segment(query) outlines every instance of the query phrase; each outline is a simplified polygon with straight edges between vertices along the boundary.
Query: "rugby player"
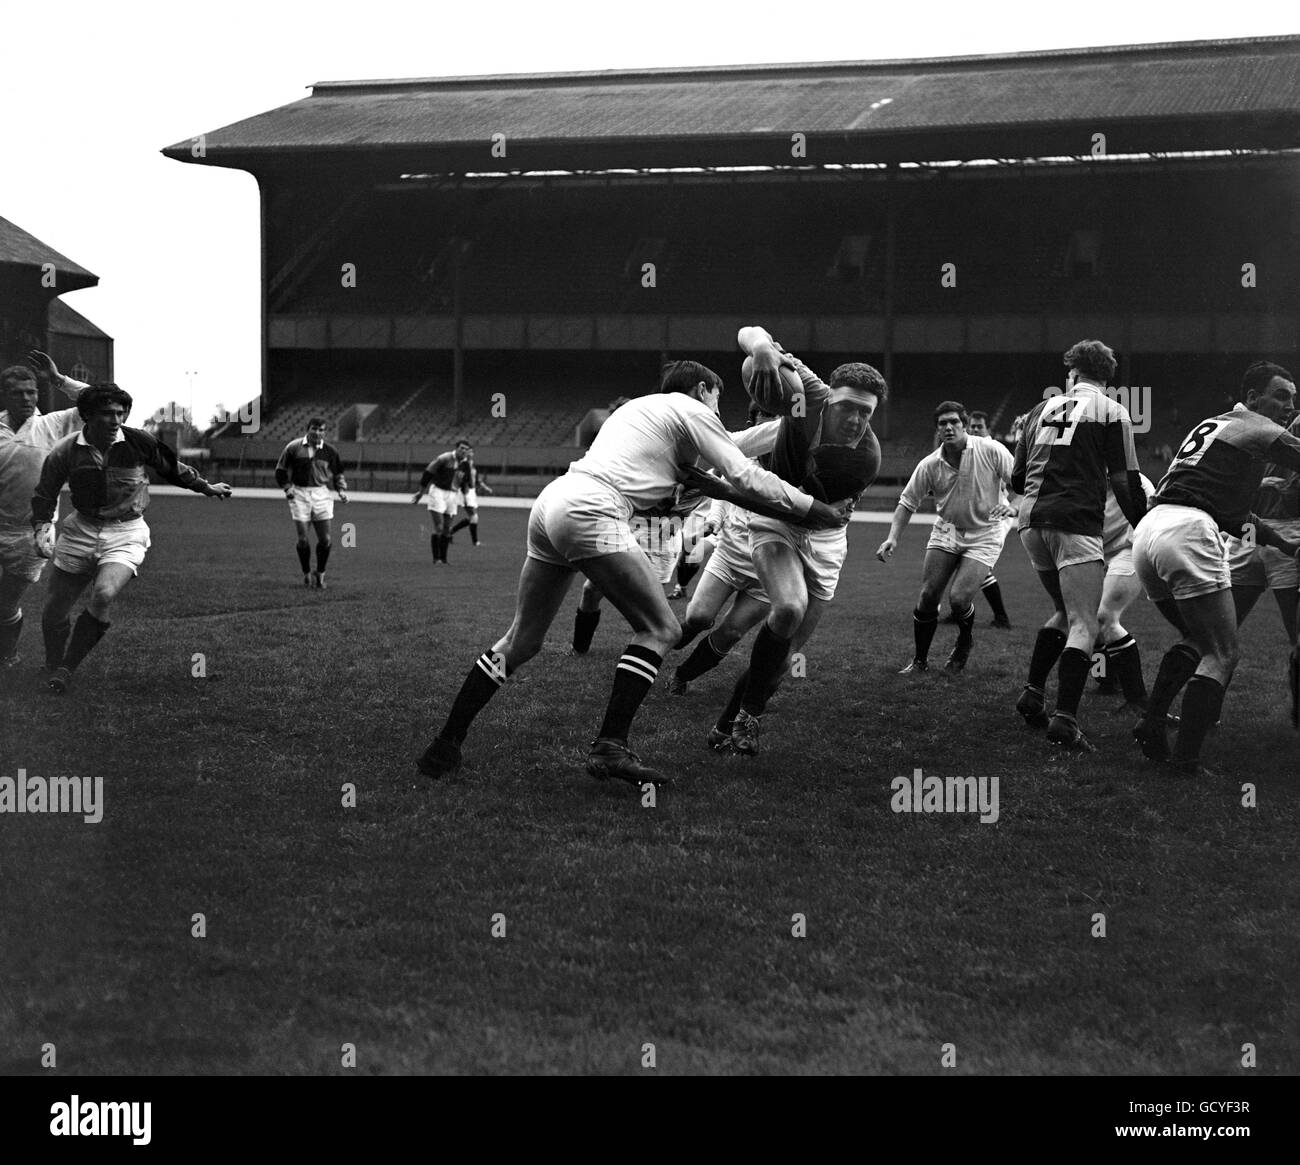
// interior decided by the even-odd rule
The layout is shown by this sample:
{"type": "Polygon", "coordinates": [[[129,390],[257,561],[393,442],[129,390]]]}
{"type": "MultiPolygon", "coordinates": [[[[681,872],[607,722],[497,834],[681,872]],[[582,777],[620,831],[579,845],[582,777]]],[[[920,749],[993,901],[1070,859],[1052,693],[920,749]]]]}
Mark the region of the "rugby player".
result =
{"type": "Polygon", "coordinates": [[[83,423],[75,407],[42,414],[38,407],[38,376],[74,398],[85,385],[61,375],[51,358],[43,352],[31,351],[27,358],[31,366],[15,364],[0,371],[0,390],[6,410],[0,414],[0,671],[19,664],[18,644],[23,625],[22,598],[30,584],[40,579],[46,559],[36,549],[31,530],[32,497],[45,457],[60,440],[81,430],[83,423]]]}
{"type": "MultiPolygon", "coordinates": [[[[829,502],[844,503],[851,508],[879,471],[880,448],[869,421],[888,388],[878,370],[864,363],[842,364],[831,373],[829,386],[776,343],[764,328],[750,326],[740,329],[737,339],[751,369],[749,392],[760,408],[781,417],[771,457],[772,470],[787,483],[799,485],[829,502]],[[790,369],[800,384],[797,391],[788,386],[782,370],[790,369]]],[[[809,640],[834,594],[847,552],[847,532],[843,527],[820,533],[799,530],[781,519],[756,515],[749,522],[753,566],[769,602],[769,612],[754,641],[750,662],[716,724],[714,732],[730,736],[732,749],[750,757],[759,751],[760,717],[782,678],[789,655],[809,640]]]]}
{"type": "Polygon", "coordinates": [[[290,442],[283,450],[275,468],[276,483],[285,493],[297,535],[296,548],[305,586],[326,589],[325,572],[332,544],[331,523],[333,516],[333,500],[329,495],[330,488],[337,490],[340,502],[348,503],[344,466],[338,451],[324,440],[326,423],[322,418],[314,417],[309,420],[305,437],[290,442]],[[309,523],[316,531],[316,571],[311,571],[311,553],[308,538],[309,523]]]}
{"type": "Polygon", "coordinates": [[[473,546],[478,547],[480,543],[478,532],[478,490],[489,496],[494,492],[474,463],[474,449],[467,447],[463,458],[458,458],[454,489],[459,493],[460,505],[465,509],[465,516],[449,529],[449,543],[458,531],[468,526],[473,546]]]}
{"type": "MultiPolygon", "coordinates": [[[[1097,614],[1098,636],[1093,648],[1102,652],[1105,660],[1104,679],[1116,682],[1125,702],[1117,711],[1146,713],[1148,695],[1142,671],[1138,641],[1121,623],[1124,612],[1142,592],[1142,586],[1136,575],[1132,554],[1133,528],[1124,514],[1113,491],[1108,490],[1102,539],[1105,571],[1101,598],[1097,614]]],[[[1139,474],[1139,481],[1146,499],[1153,497],[1156,488],[1145,475],[1139,474]]],[[[1103,692],[1114,690],[1104,685],[1103,692]]]]}
{"type": "Polygon", "coordinates": [[[1238,660],[1238,638],[1225,536],[1240,538],[1249,534],[1258,545],[1274,546],[1293,559],[1300,551],[1300,545],[1285,538],[1251,511],[1269,460],[1289,472],[1300,471],[1300,438],[1282,427],[1295,414],[1296,392],[1293,374],[1276,364],[1258,361],[1246,369],[1242,384],[1242,403],[1193,427],[1176,453],[1153,498],[1151,510],[1135,532],[1132,557],[1139,577],[1153,598],[1174,600],[1188,633],[1165,654],[1151,692],[1147,714],[1134,730],[1134,737],[1148,759],[1171,760],[1177,772],[1185,776],[1214,775],[1201,767],[1200,755],[1207,731],[1219,720],[1224,695],[1238,660]],[[1165,719],[1173,700],[1186,685],[1176,743],[1170,753],[1165,719]]]}
{"type": "Polygon", "coordinates": [[[722,388],[715,372],[693,361],[676,361],[663,368],[659,392],[628,401],[603,424],[586,455],[542,491],[530,513],[526,556],[519,581],[515,618],[506,633],[472,665],[439,734],[416,763],[421,772],[433,778],[456,771],[461,762],[461,745],[473,721],[509,675],[537,654],[577,571],[593,581],[631,624],[634,636],[619,660],[605,717],[586,761],[586,773],[598,779],[617,778],[635,784],[671,784],[671,779],[642,764],[627,744],[633,718],[656,676],[664,654],[679,638],[680,626],[630,529],[632,514],[648,512],[670,503],[690,464],[698,460],[717,469],[751,504],[832,529],[847,523],[847,509],[835,509],[752,464],[736,446],[703,396],[722,388]]]}
{"type": "Polygon", "coordinates": [[[112,625],[107,621],[111,604],[129,580],[136,575],[150,545],[150,531],[142,515],[150,502],[146,469],[152,469],[167,482],[223,501],[234,492],[226,483],[209,483],[192,467],[179,461],[174,451],[147,432],[125,426],[133,398],[114,383],[92,384],[79,393],[76,404],[85,428],[59,441],[45,459],[31,503],[34,538],[39,554],[53,559],[54,571],[42,617],[49,691],[61,695],[68,690],[72,673],[112,625]],[[59,493],[65,482],[70,486],[73,511],[63,522],[56,539],[53,524],[59,493]],[[74,627],[70,625],[70,612],[79,595],[93,582],[90,596],[74,627]]]}
{"type": "Polygon", "coordinates": [[[469,442],[462,438],[456,442],[454,449],[443,453],[427,464],[412,502],[418,503],[425,498],[431,524],[430,544],[434,564],[447,564],[447,550],[451,540],[451,526],[459,504],[459,497],[456,489],[458,465],[470,448],[469,442]]]}
{"type": "Polygon", "coordinates": [[[888,564],[909,521],[926,496],[935,496],[938,515],[926,547],[921,591],[913,614],[914,656],[900,674],[918,674],[929,670],[928,653],[936,631],[941,597],[951,581],[951,602],[958,629],[957,641],[944,667],[950,674],[963,671],[972,648],[975,616],[974,595],[1000,555],[1006,534],[1006,519],[1017,514],[1016,508],[1003,499],[1014,468],[1011,454],[999,441],[967,433],[968,412],[958,401],[943,401],[935,410],[935,424],[941,438],[940,447],[920,461],[902,492],[888,534],[875,553],[880,561],[888,564]]]}
{"type": "Polygon", "coordinates": [[[1118,364],[1113,351],[1098,340],[1082,340],[1063,354],[1068,373],[1065,394],[1049,396],[1028,414],[1016,447],[1011,489],[1024,496],[1019,511],[1020,539],[1056,610],[1038,632],[1024,689],[1015,708],[1031,727],[1045,727],[1051,744],[1080,751],[1094,751],[1077,722],[1078,707],[1089,673],[1104,579],[1103,531],[1108,477],[1123,514],[1135,528],[1145,512],[1130,418],[1123,406],[1103,393],[1118,364]],[[1057,706],[1049,721],[1045,708],[1045,685],[1059,659],[1057,706]]]}

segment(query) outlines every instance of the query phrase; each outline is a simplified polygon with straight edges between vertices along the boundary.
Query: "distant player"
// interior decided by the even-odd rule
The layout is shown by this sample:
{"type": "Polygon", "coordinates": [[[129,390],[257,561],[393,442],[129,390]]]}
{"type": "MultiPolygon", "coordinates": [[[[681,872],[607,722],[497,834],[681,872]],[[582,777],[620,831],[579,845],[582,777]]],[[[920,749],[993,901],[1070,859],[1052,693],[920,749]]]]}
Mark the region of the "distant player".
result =
{"type": "Polygon", "coordinates": [[[518,585],[515,618],[507,632],[473,664],[438,735],[418,761],[419,771],[433,778],[454,772],[461,764],[461,745],[474,719],[509,675],[537,654],[577,571],[591,579],[630,623],[634,635],[619,660],[604,720],[587,758],[586,772],[597,779],[617,778],[636,785],[672,783],[670,779],[642,764],[628,743],[632,720],[657,675],[664,654],[677,641],[681,629],[629,526],[633,514],[666,507],[697,460],[715,469],[756,504],[828,527],[843,526],[848,517],[748,462],[702,397],[720,390],[722,381],[713,371],[693,361],[675,361],[664,368],[659,392],[628,401],[603,424],[586,455],[541,491],[529,517],[527,554],[518,585]]]}
{"type": "MultiPolygon", "coordinates": [[[[993,618],[989,626],[995,629],[1010,630],[1011,624],[1003,600],[999,582],[992,566],[979,588],[993,612],[993,618]]],[[[970,420],[967,430],[968,435],[992,439],[988,424],[987,413],[972,409],[969,413],[970,420]]],[[[1004,520],[1004,529],[1008,534],[1015,526],[1015,518],[1013,513],[1004,520]]],[[[951,610],[942,622],[955,625],[959,622],[951,610]]],[[[1008,505],[1005,488],[1000,499],[1003,505],[1008,505]]],[[[1008,506],[1008,511],[1015,508],[1008,506]]]]}
{"type": "Polygon", "coordinates": [[[473,448],[466,448],[464,457],[458,459],[456,470],[455,488],[459,495],[459,501],[466,515],[455,523],[448,533],[453,538],[456,533],[468,526],[473,546],[478,547],[480,543],[478,532],[478,491],[490,496],[494,492],[475,465],[473,448]]]}
{"type": "Polygon", "coordinates": [[[1259,545],[1276,547],[1293,560],[1300,551],[1300,543],[1286,539],[1251,511],[1269,460],[1289,472],[1300,471],[1300,438],[1282,428],[1295,414],[1296,388],[1291,372],[1275,364],[1257,361],[1246,370],[1242,385],[1243,403],[1192,428],[1157,488],[1150,511],[1135,532],[1132,556],[1139,576],[1153,599],[1174,601],[1188,633],[1165,654],[1151,692],[1147,715],[1133,731],[1145,757],[1170,761],[1182,776],[1215,775],[1202,769],[1200,755],[1207,732],[1219,720],[1224,696],[1238,660],[1237,624],[1226,552],[1227,537],[1250,537],[1259,545]],[[1170,754],[1165,718],[1173,701],[1186,684],[1176,744],[1170,754]]]}
{"type": "Polygon", "coordinates": [[[60,440],[46,458],[31,502],[34,539],[40,555],[53,558],[54,571],[42,617],[49,691],[61,695],[68,690],[72,673],[108,630],[110,605],[142,564],[150,544],[150,531],[142,515],[150,502],[146,469],[152,469],[168,483],[224,501],[234,491],[225,483],[208,484],[194,468],[179,461],[171,449],[145,431],[124,426],[133,402],[130,395],[113,383],[87,386],[78,396],[77,410],[85,423],[82,432],[60,440]],[[53,524],[59,493],[66,482],[70,486],[73,511],[63,522],[56,538],[53,524]],[[93,582],[91,594],[74,627],[69,615],[77,598],[93,582]]]}
{"type": "Polygon", "coordinates": [[[442,453],[426,466],[413,501],[418,504],[423,498],[426,502],[431,525],[430,545],[434,564],[448,564],[447,551],[451,541],[451,526],[461,499],[457,489],[457,467],[470,451],[470,443],[463,438],[457,441],[453,450],[442,453]]]}
{"type": "MultiPolygon", "coordinates": [[[[1094,647],[1105,655],[1105,678],[1115,682],[1125,701],[1121,710],[1146,714],[1148,699],[1137,639],[1123,625],[1121,620],[1126,610],[1142,593],[1142,585],[1137,577],[1132,555],[1133,529],[1113,492],[1108,490],[1103,531],[1103,554],[1105,566],[1102,594],[1097,616],[1098,637],[1094,647]]],[[[1145,498],[1151,499],[1156,489],[1145,475],[1138,474],[1145,498]]]]}
{"type": "MultiPolygon", "coordinates": [[[[738,333],[738,344],[748,357],[751,398],[765,411],[781,415],[770,466],[782,479],[832,503],[852,507],[877,474],[880,458],[879,445],[869,421],[888,391],[883,376],[871,366],[860,362],[841,365],[832,372],[829,385],[778,345],[762,327],[744,327],[738,333]],[[799,384],[797,391],[787,384],[784,372],[790,369],[799,384]]],[[[847,552],[847,531],[841,528],[819,533],[798,529],[779,519],[755,515],[749,523],[753,565],[771,606],[751,651],[750,662],[715,725],[715,734],[730,735],[733,750],[748,757],[759,752],[760,717],[784,675],[788,657],[808,641],[833,597],[847,552]]]]}
{"type": "Polygon", "coordinates": [[[1019,529],[1028,557],[1056,609],[1038,633],[1026,683],[1015,709],[1033,727],[1045,727],[1051,744],[1080,751],[1094,751],[1078,725],[1078,707],[1090,671],[1104,576],[1103,532],[1108,480],[1129,523],[1136,527],[1145,512],[1130,418],[1123,406],[1103,393],[1118,364],[1112,349],[1099,341],[1084,339],[1063,354],[1068,371],[1065,394],[1048,397],[1027,416],[1016,449],[1011,488],[1025,496],[1019,511],[1019,529]],[[1060,663],[1057,705],[1049,721],[1045,708],[1045,684],[1058,659],[1060,663]]]}
{"type": "Polygon", "coordinates": [[[967,411],[958,401],[943,401],[935,410],[935,424],[941,439],[940,447],[920,461],[902,492],[888,534],[876,552],[878,559],[888,564],[909,521],[927,495],[936,498],[937,516],[926,547],[921,591],[913,614],[914,656],[900,674],[919,674],[929,670],[928,653],[936,631],[941,597],[951,582],[951,602],[959,630],[957,640],[944,667],[950,673],[963,671],[972,649],[975,616],[974,595],[1000,555],[1006,532],[1005,520],[1018,511],[1004,499],[1013,468],[1012,456],[999,442],[966,433],[967,411]]]}
{"type": "Polygon", "coordinates": [[[22,598],[30,584],[40,579],[46,559],[37,553],[32,533],[32,497],[46,456],[61,439],[81,431],[84,423],[75,407],[44,414],[38,409],[38,375],[74,399],[84,385],[61,375],[51,359],[44,352],[32,351],[27,358],[33,367],[14,365],[0,371],[0,391],[6,411],[0,413],[0,670],[12,668],[21,661],[17,649],[23,625],[22,598]]]}
{"type": "Polygon", "coordinates": [[[342,503],[348,503],[344,466],[338,451],[324,440],[326,424],[322,418],[314,417],[309,420],[305,436],[286,445],[275,467],[276,482],[284,491],[297,534],[296,548],[305,586],[326,589],[325,573],[332,545],[331,524],[334,512],[330,489],[336,490],[342,503]],[[316,538],[316,570],[311,571],[311,552],[308,537],[309,526],[314,527],[316,538]]]}

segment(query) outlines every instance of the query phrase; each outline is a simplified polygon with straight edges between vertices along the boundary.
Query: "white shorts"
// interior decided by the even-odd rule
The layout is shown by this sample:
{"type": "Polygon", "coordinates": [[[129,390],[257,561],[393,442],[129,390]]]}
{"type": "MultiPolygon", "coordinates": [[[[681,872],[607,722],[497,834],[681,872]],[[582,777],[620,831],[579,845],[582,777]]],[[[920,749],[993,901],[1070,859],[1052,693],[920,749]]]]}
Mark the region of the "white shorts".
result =
{"type": "Polygon", "coordinates": [[[142,517],[124,521],[95,522],[74,511],[61,524],[56,542],[53,562],[57,568],[73,575],[92,574],[100,566],[111,563],[126,565],[136,575],[151,544],[149,528],[142,517]]]}
{"type": "MultiPolygon", "coordinates": [[[[1241,540],[1229,536],[1228,556],[1232,586],[1237,587],[1255,587],[1276,590],[1294,590],[1300,587],[1300,572],[1296,560],[1272,546],[1248,546],[1241,540]]],[[[1300,541],[1300,522],[1291,521],[1269,523],[1288,540],[1300,541]]]]}
{"type": "Polygon", "coordinates": [[[1101,535],[1092,536],[1063,531],[1052,527],[1028,527],[1020,531],[1021,540],[1033,568],[1040,573],[1058,571],[1067,567],[1093,561],[1104,562],[1101,535]]]}
{"type": "Polygon", "coordinates": [[[1132,545],[1127,545],[1106,558],[1106,577],[1133,576],[1136,572],[1133,560],[1132,545]]]}
{"type": "Polygon", "coordinates": [[[46,560],[36,553],[33,528],[29,525],[20,527],[0,526],[0,575],[24,579],[31,583],[40,580],[46,560]]]}
{"type": "Polygon", "coordinates": [[[449,514],[454,515],[459,505],[459,492],[451,489],[443,489],[433,485],[429,485],[426,496],[426,505],[429,513],[449,514]]]}
{"type": "Polygon", "coordinates": [[[824,601],[833,599],[842,567],[847,555],[847,528],[812,531],[790,526],[786,522],[754,514],[749,523],[751,543],[755,550],[761,545],[779,543],[792,547],[803,562],[805,579],[809,596],[824,601]]]}
{"type": "Polygon", "coordinates": [[[653,574],[661,584],[672,583],[683,546],[682,524],[680,518],[635,515],[631,520],[630,527],[637,541],[649,560],[653,574]]]}
{"type": "Polygon", "coordinates": [[[295,485],[293,493],[289,500],[291,518],[296,522],[332,520],[334,503],[328,488],[324,486],[301,487],[295,485]]]}
{"type": "Polygon", "coordinates": [[[1136,528],[1132,549],[1135,568],[1150,598],[1158,602],[1168,598],[1185,599],[1229,589],[1231,584],[1227,555],[1228,536],[1221,532],[1213,518],[1202,509],[1170,504],[1160,504],[1152,507],[1136,528]]]}
{"type": "Polygon", "coordinates": [[[467,491],[463,491],[461,495],[462,503],[465,508],[470,509],[477,508],[478,502],[477,491],[473,489],[467,491]]]}
{"type": "Polygon", "coordinates": [[[556,565],[571,565],[586,559],[640,549],[631,528],[632,508],[626,498],[611,486],[586,473],[569,472],[548,484],[534,502],[530,512],[527,537],[527,556],[556,565]]]}
{"type": "Polygon", "coordinates": [[[995,566],[1002,549],[1006,534],[1006,525],[1000,521],[992,523],[984,528],[963,530],[940,518],[934,524],[926,549],[936,549],[958,556],[969,557],[988,566],[990,570],[995,566]]]}
{"type": "Polygon", "coordinates": [[[748,545],[741,547],[725,532],[719,539],[715,550],[703,569],[703,574],[713,576],[722,582],[729,590],[747,594],[757,600],[765,603],[769,601],[755,571],[748,545]]]}

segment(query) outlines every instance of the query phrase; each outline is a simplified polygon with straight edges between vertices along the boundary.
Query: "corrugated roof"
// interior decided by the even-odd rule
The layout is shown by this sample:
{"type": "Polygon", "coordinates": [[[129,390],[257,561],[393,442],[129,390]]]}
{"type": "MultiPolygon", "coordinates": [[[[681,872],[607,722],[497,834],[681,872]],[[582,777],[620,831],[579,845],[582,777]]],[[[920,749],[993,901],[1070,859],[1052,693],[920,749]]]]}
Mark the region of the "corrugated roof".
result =
{"type": "Polygon", "coordinates": [[[47,324],[49,332],[67,336],[75,336],[111,340],[110,336],[87,318],[60,299],[50,300],[47,316],[47,324]]]}
{"type": "Polygon", "coordinates": [[[796,132],[849,139],[1055,126],[1112,126],[1116,123],[1227,118],[1286,119],[1300,128],[1300,36],[924,60],[459,78],[318,83],[308,98],[205,134],[206,159],[193,159],[188,140],[163,151],[174,158],[223,164],[281,153],[316,151],[446,150],[471,146],[485,154],[481,168],[491,168],[484,145],[496,133],[505,133],[509,148],[546,143],[689,142],[762,138],[796,132]]]}
{"type": "Polygon", "coordinates": [[[48,262],[53,262],[57,274],[78,277],[78,288],[98,283],[98,277],[8,220],[0,217],[0,263],[39,267],[48,262]]]}

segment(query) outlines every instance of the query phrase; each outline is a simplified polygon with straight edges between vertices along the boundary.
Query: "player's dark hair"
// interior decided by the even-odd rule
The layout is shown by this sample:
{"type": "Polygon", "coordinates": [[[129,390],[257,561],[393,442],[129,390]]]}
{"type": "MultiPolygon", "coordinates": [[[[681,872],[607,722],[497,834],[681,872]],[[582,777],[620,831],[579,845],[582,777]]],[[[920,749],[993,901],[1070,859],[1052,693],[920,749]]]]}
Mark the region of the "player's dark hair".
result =
{"type": "Polygon", "coordinates": [[[455,447],[457,448],[462,445],[472,448],[469,441],[462,437],[455,442],[455,447]]]}
{"type": "Polygon", "coordinates": [[[663,393],[674,392],[690,393],[702,381],[712,388],[722,391],[723,381],[721,377],[706,366],[690,359],[666,362],[661,368],[661,374],[659,391],[663,393]]]}
{"type": "Polygon", "coordinates": [[[978,418],[988,422],[988,415],[986,412],[978,410],[973,410],[969,412],[969,421],[972,422],[978,418]]]}
{"type": "Polygon", "coordinates": [[[325,427],[326,423],[325,419],[320,417],[313,417],[308,420],[307,428],[317,427],[315,426],[325,427]]]}
{"type": "Polygon", "coordinates": [[[944,401],[937,406],[934,411],[934,422],[937,427],[940,416],[950,413],[957,413],[964,427],[969,427],[971,414],[968,413],[964,405],[955,401],[944,401]]]}
{"type": "Polygon", "coordinates": [[[33,383],[38,383],[36,375],[32,369],[22,364],[15,364],[0,370],[0,391],[8,391],[12,384],[21,381],[29,381],[33,383]]]}
{"type": "Polygon", "coordinates": [[[89,385],[80,391],[76,400],[76,408],[84,421],[89,422],[99,409],[108,404],[121,404],[129,415],[134,401],[130,394],[112,382],[102,382],[89,385]]]}
{"type": "Polygon", "coordinates": [[[1243,376],[1241,394],[1243,399],[1250,393],[1262,394],[1274,378],[1281,378],[1294,384],[1295,378],[1290,371],[1274,363],[1263,361],[1256,361],[1247,367],[1243,376]]]}
{"type": "Polygon", "coordinates": [[[829,388],[847,387],[875,394],[881,402],[888,400],[888,389],[884,376],[876,369],[867,363],[856,362],[839,365],[832,371],[829,382],[829,388]]]}
{"type": "Polygon", "coordinates": [[[1090,380],[1104,385],[1113,377],[1118,366],[1114,351],[1110,347],[1098,340],[1081,340],[1064,353],[1063,360],[1064,365],[1090,380]]]}

